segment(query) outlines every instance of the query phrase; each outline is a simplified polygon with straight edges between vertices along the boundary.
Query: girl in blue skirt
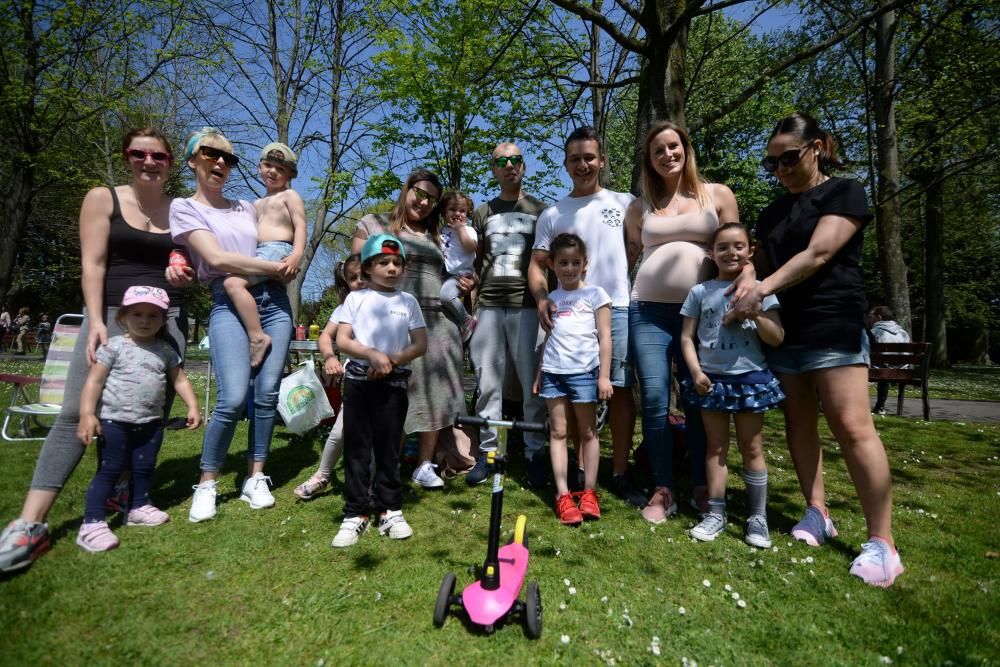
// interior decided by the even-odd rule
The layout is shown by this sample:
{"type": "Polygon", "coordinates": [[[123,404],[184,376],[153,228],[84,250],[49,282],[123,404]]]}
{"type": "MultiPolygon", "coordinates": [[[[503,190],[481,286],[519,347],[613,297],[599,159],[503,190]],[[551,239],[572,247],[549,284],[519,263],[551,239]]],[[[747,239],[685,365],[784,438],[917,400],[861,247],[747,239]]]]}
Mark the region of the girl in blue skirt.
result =
{"type": "Polygon", "coordinates": [[[680,310],[684,318],[680,346],[692,377],[684,381],[682,395],[689,405],[700,407],[706,434],[706,473],[709,497],[709,510],[689,534],[700,541],[711,541],[724,530],[726,523],[727,456],[730,437],[729,426],[731,413],[735,421],[737,442],[743,458],[743,475],[747,488],[750,510],[744,540],[754,547],[767,548],[771,546],[766,516],[767,470],[761,443],[763,412],[777,406],[784,397],[777,380],[768,369],[761,343],[776,347],[782,343],[783,330],[778,313],[778,300],[772,296],[765,299],[759,316],[723,326],[723,317],[730,307],[729,287],[754,254],[748,230],[738,223],[725,223],[717,229],[711,239],[709,254],[719,271],[718,278],[694,285],[680,310]]]}

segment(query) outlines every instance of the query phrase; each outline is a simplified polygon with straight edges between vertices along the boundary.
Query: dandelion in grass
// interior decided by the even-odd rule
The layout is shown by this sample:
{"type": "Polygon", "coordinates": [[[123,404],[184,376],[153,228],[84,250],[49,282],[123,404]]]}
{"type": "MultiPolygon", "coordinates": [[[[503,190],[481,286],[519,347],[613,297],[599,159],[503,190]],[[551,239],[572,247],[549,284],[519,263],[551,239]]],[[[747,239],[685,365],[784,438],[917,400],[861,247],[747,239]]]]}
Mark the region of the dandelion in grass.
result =
{"type": "Polygon", "coordinates": [[[879,661],[883,664],[888,665],[892,663],[892,661],[890,657],[886,656],[881,656],[879,661]]]}
{"type": "Polygon", "coordinates": [[[682,616],[686,614],[686,609],[682,606],[678,608],[678,614],[682,616]]]}
{"type": "Polygon", "coordinates": [[[733,592],[732,591],[731,596],[734,601],[740,601],[740,594],[737,592],[733,592]]]}
{"type": "Polygon", "coordinates": [[[601,600],[600,600],[601,602],[606,604],[607,603],[609,599],[608,596],[604,595],[606,596],[602,596],[601,600]]]}
{"type": "Polygon", "coordinates": [[[704,587],[709,588],[711,587],[711,583],[708,579],[704,579],[702,583],[704,587]]]}
{"type": "Polygon", "coordinates": [[[571,586],[571,587],[568,588],[568,593],[571,595],[575,595],[577,591],[577,589],[576,588],[571,586]]]}
{"type": "Polygon", "coordinates": [[[904,649],[902,645],[898,645],[896,651],[897,649],[897,655],[902,655],[904,651],[904,649]]]}
{"type": "Polygon", "coordinates": [[[568,607],[567,606],[565,602],[561,602],[560,605],[560,610],[564,610],[568,607]]]}
{"type": "Polygon", "coordinates": [[[737,606],[742,609],[742,608],[746,608],[747,604],[745,600],[741,599],[737,601],[737,606]]]}
{"type": "Polygon", "coordinates": [[[207,580],[212,580],[216,577],[214,571],[210,570],[208,571],[207,571],[205,575],[207,580]]]}
{"type": "Polygon", "coordinates": [[[724,590],[727,592],[731,592],[732,590],[732,589],[731,585],[727,584],[725,585],[724,586],[724,590]]]}
{"type": "Polygon", "coordinates": [[[562,634],[560,638],[560,640],[562,644],[567,645],[570,643],[570,639],[569,635],[563,634],[562,634]]]}
{"type": "Polygon", "coordinates": [[[571,585],[571,581],[567,578],[564,578],[563,582],[565,586],[569,587],[571,585]]]}

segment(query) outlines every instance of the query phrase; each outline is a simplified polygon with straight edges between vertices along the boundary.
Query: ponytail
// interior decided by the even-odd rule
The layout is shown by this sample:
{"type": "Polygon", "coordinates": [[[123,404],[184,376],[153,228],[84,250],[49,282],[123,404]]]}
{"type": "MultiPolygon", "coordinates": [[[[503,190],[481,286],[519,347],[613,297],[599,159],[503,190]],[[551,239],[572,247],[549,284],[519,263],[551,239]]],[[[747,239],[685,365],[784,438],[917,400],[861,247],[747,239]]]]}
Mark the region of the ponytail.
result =
{"type": "Polygon", "coordinates": [[[834,169],[842,169],[846,165],[837,157],[836,142],[831,133],[820,128],[818,122],[810,115],[803,112],[796,112],[779,120],[769,137],[769,140],[780,134],[790,134],[810,143],[816,141],[821,143],[817,162],[822,173],[829,176],[834,169]]]}

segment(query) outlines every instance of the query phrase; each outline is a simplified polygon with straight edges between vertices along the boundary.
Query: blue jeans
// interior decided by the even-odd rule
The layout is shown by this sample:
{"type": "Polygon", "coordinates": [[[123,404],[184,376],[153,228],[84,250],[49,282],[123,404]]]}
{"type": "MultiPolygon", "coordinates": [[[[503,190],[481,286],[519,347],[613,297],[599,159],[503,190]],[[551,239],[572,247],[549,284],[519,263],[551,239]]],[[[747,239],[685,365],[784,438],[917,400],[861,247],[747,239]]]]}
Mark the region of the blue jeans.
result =
{"type": "Polygon", "coordinates": [[[209,324],[210,353],[217,386],[216,404],[204,435],[201,465],[201,471],[216,472],[221,470],[238,421],[243,415],[251,378],[254,382],[253,441],[248,447],[248,458],[258,462],[266,461],[273,430],[279,387],[293,330],[290,306],[284,286],[272,280],[252,287],[248,290],[255,298],[263,331],[271,337],[271,348],[260,367],[252,375],[248,337],[241,321],[223,286],[220,278],[211,284],[212,302],[209,324]]]}
{"type": "Polygon", "coordinates": [[[163,440],[163,423],[161,419],[141,424],[135,424],[101,419],[102,436],[98,444],[98,468],[86,492],[84,521],[88,523],[105,521],[107,513],[105,505],[108,498],[114,495],[114,490],[122,471],[131,470],[130,484],[129,510],[149,504],[149,493],[157,456],[163,440]]]}
{"type": "MultiPolygon", "coordinates": [[[[691,377],[680,350],[680,339],[683,317],[680,313],[681,304],[633,301],[629,310],[629,339],[633,362],[640,387],[643,438],[653,466],[653,477],[657,486],[674,487],[673,464],[673,436],[668,424],[671,383],[671,361],[676,359],[680,380],[691,377]]],[[[692,482],[696,486],[705,485],[705,434],[699,409],[685,407],[686,428],[685,441],[689,452],[692,482]]]]}

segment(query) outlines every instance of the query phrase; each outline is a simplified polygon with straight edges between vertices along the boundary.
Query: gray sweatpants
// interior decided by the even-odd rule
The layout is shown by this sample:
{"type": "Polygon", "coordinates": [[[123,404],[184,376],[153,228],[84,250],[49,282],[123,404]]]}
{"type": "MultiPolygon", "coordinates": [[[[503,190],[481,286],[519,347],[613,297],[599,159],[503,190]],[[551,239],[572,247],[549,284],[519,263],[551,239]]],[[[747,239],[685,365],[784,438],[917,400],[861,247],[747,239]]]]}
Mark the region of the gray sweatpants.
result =
{"type": "MultiPolygon", "coordinates": [[[[81,329],[74,348],[67,375],[62,408],[39,453],[31,488],[59,492],[79,463],[86,449],[77,438],[76,431],[79,421],[79,402],[81,393],[89,371],[86,355],[86,347],[89,328],[89,318],[85,315],[81,329]]],[[[168,340],[183,359],[186,348],[187,317],[178,306],[169,309],[167,325],[168,340]]],[[[105,318],[109,338],[124,333],[115,318],[118,307],[107,307],[105,318]]],[[[165,408],[165,416],[169,415],[174,397],[173,387],[168,384],[165,408]]]]}

